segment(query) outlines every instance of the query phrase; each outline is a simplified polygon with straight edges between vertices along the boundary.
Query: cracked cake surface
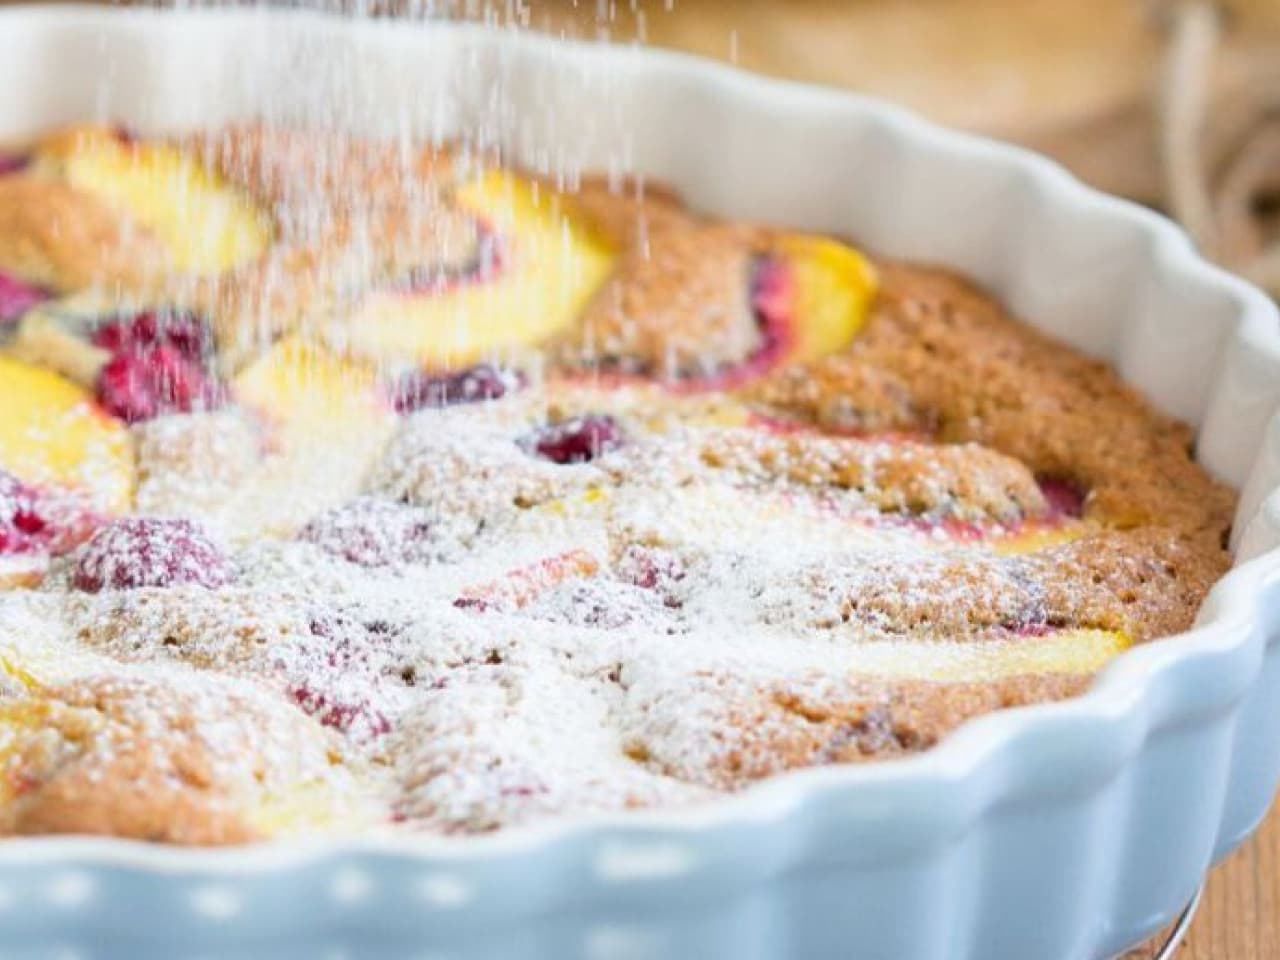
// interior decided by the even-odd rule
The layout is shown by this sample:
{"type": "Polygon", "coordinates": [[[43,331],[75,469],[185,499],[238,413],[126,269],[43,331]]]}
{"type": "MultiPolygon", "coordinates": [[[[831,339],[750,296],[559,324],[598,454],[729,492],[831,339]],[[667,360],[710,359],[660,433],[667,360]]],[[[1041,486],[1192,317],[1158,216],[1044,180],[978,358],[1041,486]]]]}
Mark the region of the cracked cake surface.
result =
{"type": "Polygon", "coordinates": [[[844,239],[712,219],[657,185],[582,177],[572,187],[507,166],[483,149],[362,141],[335,131],[249,125],[168,140],[101,126],[55,131],[27,145],[0,178],[0,834],[94,833],[181,844],[228,844],[299,835],[478,833],[560,817],[704,803],[798,767],[886,761],[930,748],[965,720],[995,710],[1076,696],[1123,650],[1189,628],[1209,587],[1231,564],[1225,545],[1235,497],[1194,463],[1190,429],[1161,414],[1107,368],[1013,319],[990,295],[942,268],[883,260],[844,239]]]}

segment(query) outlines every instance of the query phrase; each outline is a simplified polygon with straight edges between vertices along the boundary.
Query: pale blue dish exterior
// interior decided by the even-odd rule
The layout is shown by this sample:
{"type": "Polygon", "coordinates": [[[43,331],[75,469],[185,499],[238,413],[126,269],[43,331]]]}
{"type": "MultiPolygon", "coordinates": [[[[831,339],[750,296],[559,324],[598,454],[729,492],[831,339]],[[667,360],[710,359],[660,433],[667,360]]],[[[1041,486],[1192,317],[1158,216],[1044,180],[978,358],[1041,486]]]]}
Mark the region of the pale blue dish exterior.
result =
{"type": "Polygon", "coordinates": [[[253,116],[305,120],[336,100],[355,129],[448,136],[469,128],[536,168],[633,170],[671,182],[708,211],[848,234],[880,253],[948,264],[990,286],[1023,316],[1074,346],[1106,358],[1164,409],[1197,425],[1201,461],[1244,491],[1233,542],[1241,563],[1212,593],[1195,631],[1123,655],[1088,695],[1067,703],[1005,712],[969,724],[934,751],[902,762],[798,772],[709,807],[542,826],[476,839],[370,840],[199,852],[77,837],[0,842],[0,960],[156,960],[364,958],[838,958],[866,960],[1101,960],[1137,942],[1174,918],[1212,864],[1240,844],[1264,816],[1280,774],[1280,320],[1265,296],[1199,260],[1179,233],[1160,217],[1084,188],[1050,163],[1022,151],[943,131],[875,101],[769,81],[673,54],[580,46],[449,25],[398,27],[263,10],[168,13],[21,6],[0,12],[0,133],[16,137],[53,124],[103,117],[162,132],[253,116]]]}

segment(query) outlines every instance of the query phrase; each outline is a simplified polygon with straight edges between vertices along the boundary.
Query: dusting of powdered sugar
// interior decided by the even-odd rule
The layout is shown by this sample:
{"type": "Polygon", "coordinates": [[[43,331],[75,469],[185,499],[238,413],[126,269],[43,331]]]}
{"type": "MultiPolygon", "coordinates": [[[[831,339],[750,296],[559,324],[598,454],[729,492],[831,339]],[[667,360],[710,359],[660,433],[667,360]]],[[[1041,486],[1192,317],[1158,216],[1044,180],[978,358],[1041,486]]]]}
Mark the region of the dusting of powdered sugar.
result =
{"type": "MultiPolygon", "coordinates": [[[[391,828],[452,832],[491,830],[548,816],[693,802],[742,784],[722,772],[738,724],[764,717],[753,743],[770,743],[769,685],[783,678],[818,697],[858,669],[910,679],[918,650],[954,646],[964,637],[999,646],[1046,620],[1042,595],[1018,560],[937,531],[944,518],[982,519],[994,530],[1034,499],[1021,468],[976,448],[958,448],[934,462],[918,444],[825,440],[816,453],[789,437],[707,422],[705,402],[634,393],[554,383],[490,401],[404,415],[386,445],[333,480],[342,497],[323,497],[283,535],[277,516],[257,536],[225,535],[228,505],[245,502],[261,470],[234,410],[167,418],[139,428],[144,503],[157,513],[192,518],[227,555],[226,582],[76,590],[76,571],[92,560],[92,543],[58,562],[40,590],[5,594],[0,619],[40,624],[47,643],[92,674],[110,663],[134,676],[182,676],[181,690],[215,674],[309,715],[349,756],[391,828]],[[616,420],[624,441],[587,462],[558,464],[535,455],[524,438],[544,424],[600,412],[616,420]],[[892,487],[901,475],[917,478],[907,498],[892,487]]],[[[959,657],[955,668],[980,677],[986,660],[959,657]]],[[[946,653],[929,657],[931,676],[950,669],[946,653]]]]}

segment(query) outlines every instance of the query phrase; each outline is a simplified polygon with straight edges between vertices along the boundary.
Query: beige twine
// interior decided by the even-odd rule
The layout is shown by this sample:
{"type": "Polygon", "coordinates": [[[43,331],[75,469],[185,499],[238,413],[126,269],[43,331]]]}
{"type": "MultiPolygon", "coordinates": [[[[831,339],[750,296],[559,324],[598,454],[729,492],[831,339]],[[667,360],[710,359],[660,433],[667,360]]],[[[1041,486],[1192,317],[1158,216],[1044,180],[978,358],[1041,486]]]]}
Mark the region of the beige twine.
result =
{"type": "Polygon", "coordinates": [[[1218,98],[1213,97],[1216,55],[1222,44],[1227,18],[1221,4],[1204,0],[1186,0],[1168,8],[1170,37],[1158,92],[1159,144],[1169,210],[1203,251],[1218,262],[1280,296],[1280,238],[1268,227],[1259,202],[1280,197],[1280,75],[1253,77],[1247,85],[1218,98]]]}

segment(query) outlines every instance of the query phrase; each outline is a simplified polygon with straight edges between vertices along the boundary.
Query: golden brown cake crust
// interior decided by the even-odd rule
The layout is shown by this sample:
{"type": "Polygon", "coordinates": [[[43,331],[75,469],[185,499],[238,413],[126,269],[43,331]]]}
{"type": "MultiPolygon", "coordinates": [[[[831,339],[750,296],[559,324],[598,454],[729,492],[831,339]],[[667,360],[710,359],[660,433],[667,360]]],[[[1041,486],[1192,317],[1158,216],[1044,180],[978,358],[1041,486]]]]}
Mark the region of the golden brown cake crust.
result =
{"type": "MultiPolygon", "coordinates": [[[[521,222],[506,237],[465,201],[467,184],[493,164],[465,150],[368,143],[329,132],[252,125],[173,141],[262,211],[272,236],[260,254],[198,277],[175,270],[156,236],[59,179],[56,163],[0,179],[0,270],[49,292],[183,309],[212,331],[210,406],[140,415],[127,434],[138,467],[134,510],[161,530],[95,556],[96,542],[0,558],[0,833],[85,832],[194,844],[241,843],[331,821],[350,795],[375,812],[360,830],[486,831],[553,815],[700,801],[797,767],[890,758],[930,748],[960,723],[992,710],[1074,696],[1123,648],[1184,630],[1224,570],[1234,496],[1194,462],[1190,429],[1162,415],[1108,369],[1018,322],[991,296],[945,270],[878,259],[819,237],[700,216],[659,186],[590,178],[552,203],[608,257],[607,274],[578,313],[538,341],[484,355],[520,370],[361,354],[337,334],[372,299],[461,297],[517,277],[507,312],[536,311],[545,291],[520,272],[485,271],[495,256],[521,257],[521,222]],[[843,313],[811,317],[853,290],[843,313]],[[295,341],[312,362],[290,365],[295,341]]],[[[28,313],[3,350],[96,390],[114,348],[92,338],[99,316],[77,326],[44,309],[28,313]]],[[[55,155],[83,141],[74,131],[43,142],[55,155]]],[[[0,497],[0,523],[18,529],[18,507],[0,497]]],[[[128,526],[97,516],[89,533],[128,526]]],[[[525,178],[531,190],[558,192],[548,179],[525,178]]]]}
{"type": "Polygon", "coordinates": [[[874,427],[925,432],[948,444],[975,443],[1020,461],[1032,475],[1064,480],[1086,492],[1085,517],[1100,528],[1087,539],[1047,555],[1040,571],[1050,589],[1064,595],[1083,587],[1082,622],[1128,631],[1141,640],[1189,628],[1207,588],[1226,571],[1230,559],[1224,548],[1235,502],[1234,492],[1210,479],[1192,458],[1192,435],[1186,426],[1161,415],[1106,367],[1013,320],[994,300],[960,278],[939,269],[882,262],[882,291],[868,326],[845,354],[827,358],[801,370],[785,371],[749,389],[753,399],[782,414],[836,429],[874,427]]]}
{"type": "Polygon", "coordinates": [[[762,237],[761,231],[745,227],[702,224],[690,217],[667,214],[651,219],[641,241],[622,250],[613,277],[597,294],[560,348],[562,359],[573,366],[592,366],[667,379],[710,375],[735,364],[741,364],[761,347],[762,333],[754,317],[750,297],[750,274],[762,237]]]}
{"type": "MultiPolygon", "coordinates": [[[[1034,679],[1019,678],[979,684],[932,684],[913,682],[887,684],[882,680],[860,681],[856,676],[837,684],[806,679],[757,685],[742,684],[731,676],[700,675],[692,678],[691,687],[713,684],[721,690],[721,716],[692,715],[678,703],[658,702],[650,715],[656,726],[668,721],[684,724],[679,732],[689,740],[715,740],[702,751],[714,760],[688,768],[681,754],[664,755],[662,743],[671,731],[655,742],[642,724],[625,744],[630,756],[647,766],[721,790],[737,790],[759,779],[810,766],[886,759],[927,749],[966,720],[999,709],[1061,699],[1078,694],[1087,686],[1088,677],[1068,676],[1034,679]]],[[[672,697],[688,696],[689,690],[672,690],[672,697]]]]}
{"type": "Polygon", "coordinates": [[[124,677],[105,677],[75,682],[39,693],[8,708],[12,712],[30,711],[26,724],[19,723],[19,743],[5,770],[15,798],[0,813],[13,834],[76,833],[112,835],[153,841],[206,845],[245,842],[263,835],[253,817],[274,795],[331,777],[334,755],[323,732],[302,714],[212,678],[195,683],[184,677],[175,685],[124,677]]]}
{"type": "Polygon", "coordinates": [[[353,307],[369,289],[399,283],[413,271],[460,268],[477,257],[477,222],[447,200],[453,184],[455,159],[449,150],[425,148],[405,152],[398,143],[358,140],[331,130],[279,128],[253,124],[192,136],[182,144],[271,212],[279,237],[265,258],[232,273],[202,279],[194,286],[182,283],[168,291],[171,297],[215,318],[217,336],[225,354],[224,367],[234,369],[279,338],[305,324],[320,329],[353,307]]]}
{"type": "Polygon", "coordinates": [[[0,268],[50,291],[73,292],[98,285],[128,290],[136,287],[146,273],[146,264],[164,261],[163,251],[148,236],[128,229],[125,221],[91,197],[64,184],[33,177],[0,177],[0,268]]]}
{"type": "Polygon", "coordinates": [[[832,427],[848,427],[830,407],[837,401],[855,409],[865,391],[877,423],[932,432],[942,443],[976,442],[1021,460],[1036,474],[1070,480],[1091,493],[1086,506],[1090,516],[1117,529],[1153,523],[1221,541],[1230,524],[1235,495],[1207,478],[1191,457],[1192,436],[1186,426],[1161,415],[1101,362],[1090,360],[1009,317],[994,300],[960,278],[940,269],[881,262],[882,289],[873,317],[847,353],[818,362],[810,372],[815,383],[797,373],[765,380],[754,393],[760,402],[832,427]],[[884,401],[886,381],[894,384],[891,402],[884,401]]]}

